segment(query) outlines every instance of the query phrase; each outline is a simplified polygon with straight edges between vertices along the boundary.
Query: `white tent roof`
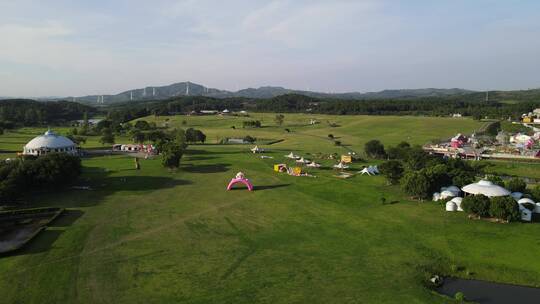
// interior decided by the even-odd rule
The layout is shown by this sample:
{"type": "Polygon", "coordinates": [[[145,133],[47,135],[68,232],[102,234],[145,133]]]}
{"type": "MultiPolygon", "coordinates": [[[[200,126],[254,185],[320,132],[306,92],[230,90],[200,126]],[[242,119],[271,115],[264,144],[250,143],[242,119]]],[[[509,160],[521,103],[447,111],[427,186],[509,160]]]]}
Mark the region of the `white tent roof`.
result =
{"type": "Polygon", "coordinates": [[[500,186],[496,185],[489,181],[485,180],[480,180],[479,182],[470,184],[463,187],[462,190],[467,193],[476,195],[477,194],[482,194],[489,197],[504,196],[510,195],[510,191],[500,186]]]}
{"type": "Polygon", "coordinates": [[[285,157],[293,159],[296,159],[300,157],[298,156],[293,154],[293,152],[292,152],[287,155],[285,155],[285,157]]]}
{"type": "Polygon", "coordinates": [[[461,191],[457,186],[451,185],[453,186],[445,187],[441,188],[441,192],[446,190],[454,193],[458,196],[461,191]]]}
{"type": "Polygon", "coordinates": [[[321,165],[314,162],[312,162],[306,165],[309,167],[313,167],[317,168],[321,166],[321,165]]]}
{"type": "Polygon", "coordinates": [[[41,135],[36,137],[27,143],[24,148],[26,149],[55,148],[61,148],[74,147],[75,145],[71,140],[66,137],[57,134],[50,130],[41,135]]]}
{"type": "Polygon", "coordinates": [[[372,175],[373,173],[367,168],[365,168],[360,171],[360,172],[362,175],[365,174],[372,175]]]}
{"type": "Polygon", "coordinates": [[[511,195],[515,200],[518,200],[522,198],[523,197],[523,193],[519,192],[512,192],[511,195]]]}
{"type": "Polygon", "coordinates": [[[528,198],[523,198],[519,200],[518,203],[519,204],[530,203],[534,205],[535,203],[532,199],[528,198]]]}
{"type": "Polygon", "coordinates": [[[333,166],[335,167],[333,168],[346,169],[350,167],[344,164],[345,163],[340,162],[339,164],[333,166]]]}

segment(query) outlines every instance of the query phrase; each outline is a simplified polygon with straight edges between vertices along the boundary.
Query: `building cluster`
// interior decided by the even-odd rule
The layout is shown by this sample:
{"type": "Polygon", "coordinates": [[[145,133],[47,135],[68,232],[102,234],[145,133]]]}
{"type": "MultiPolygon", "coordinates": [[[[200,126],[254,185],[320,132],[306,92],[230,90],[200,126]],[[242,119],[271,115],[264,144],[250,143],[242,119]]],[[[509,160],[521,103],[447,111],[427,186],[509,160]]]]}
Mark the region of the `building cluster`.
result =
{"type": "Polygon", "coordinates": [[[530,124],[540,124],[540,108],[536,108],[538,109],[535,109],[531,112],[522,114],[521,118],[521,122],[523,123],[530,124]]]}
{"type": "Polygon", "coordinates": [[[510,134],[501,130],[495,137],[486,135],[478,136],[473,133],[470,137],[462,134],[458,134],[452,138],[436,144],[428,144],[423,147],[426,152],[441,155],[445,157],[471,159],[527,159],[540,160],[540,130],[534,131],[532,135],[521,133],[510,134]]]}
{"type": "Polygon", "coordinates": [[[248,116],[248,112],[243,110],[237,112],[233,112],[227,109],[225,109],[221,111],[215,110],[206,110],[192,111],[187,114],[188,116],[203,115],[215,115],[226,116],[230,115],[235,116],[248,116]]]}

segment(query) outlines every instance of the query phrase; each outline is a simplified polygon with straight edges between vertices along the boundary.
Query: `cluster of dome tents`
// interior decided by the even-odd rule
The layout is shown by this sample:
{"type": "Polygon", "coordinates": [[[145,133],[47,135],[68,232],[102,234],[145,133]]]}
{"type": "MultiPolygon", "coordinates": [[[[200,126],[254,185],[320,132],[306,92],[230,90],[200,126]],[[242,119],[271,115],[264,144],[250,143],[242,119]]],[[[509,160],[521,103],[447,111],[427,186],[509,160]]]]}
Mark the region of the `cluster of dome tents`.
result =
{"type": "Polygon", "coordinates": [[[535,203],[531,198],[523,198],[523,193],[517,192],[512,193],[508,190],[487,180],[480,180],[479,182],[473,183],[465,186],[460,189],[455,186],[443,187],[440,191],[433,194],[433,201],[446,200],[452,198],[446,203],[445,207],[446,211],[452,212],[459,211],[463,211],[461,205],[463,198],[459,196],[463,193],[466,195],[483,195],[492,198],[492,197],[509,196],[513,197],[518,204],[521,215],[521,219],[525,221],[532,221],[532,213],[540,213],[540,203],[535,203]],[[524,204],[531,204],[534,206],[534,210],[532,211],[525,207],[524,204]]]}

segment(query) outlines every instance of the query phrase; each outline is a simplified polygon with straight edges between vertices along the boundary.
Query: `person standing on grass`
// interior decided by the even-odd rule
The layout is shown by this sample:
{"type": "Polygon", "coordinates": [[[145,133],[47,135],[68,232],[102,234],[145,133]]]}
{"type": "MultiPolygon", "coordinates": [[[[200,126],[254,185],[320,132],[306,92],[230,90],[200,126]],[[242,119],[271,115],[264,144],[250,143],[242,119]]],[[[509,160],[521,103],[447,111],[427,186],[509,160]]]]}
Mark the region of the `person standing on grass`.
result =
{"type": "Polygon", "coordinates": [[[140,170],[140,165],[138,157],[135,157],[135,168],[136,170],[140,170]]]}

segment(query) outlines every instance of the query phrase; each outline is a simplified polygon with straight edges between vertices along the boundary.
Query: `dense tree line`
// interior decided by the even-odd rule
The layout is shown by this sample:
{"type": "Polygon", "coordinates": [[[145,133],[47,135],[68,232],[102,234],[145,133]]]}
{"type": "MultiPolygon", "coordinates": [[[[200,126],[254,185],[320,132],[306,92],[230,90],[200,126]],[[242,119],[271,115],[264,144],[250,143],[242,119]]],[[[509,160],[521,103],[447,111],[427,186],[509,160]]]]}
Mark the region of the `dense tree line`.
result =
{"type": "Polygon", "coordinates": [[[9,100],[0,100],[0,128],[13,128],[23,126],[40,126],[49,124],[54,125],[64,124],[70,121],[75,120],[82,119],[85,112],[92,114],[97,111],[92,107],[77,103],[65,101],[58,101],[40,102],[32,100],[22,99],[11,99],[9,100]]]}
{"type": "Polygon", "coordinates": [[[41,189],[48,189],[62,187],[70,184],[77,178],[81,171],[81,161],[77,156],[73,156],[63,153],[52,153],[38,157],[28,157],[0,162],[0,202],[5,203],[9,203],[14,200],[19,199],[22,194],[41,189]]]}
{"type": "Polygon", "coordinates": [[[485,118],[505,119],[509,117],[517,119],[524,113],[529,113],[532,109],[540,107],[540,98],[536,100],[531,100],[515,103],[503,103],[495,100],[485,101],[475,94],[460,96],[412,98],[407,99],[345,100],[328,99],[311,97],[297,94],[287,94],[268,99],[231,98],[219,99],[215,98],[198,96],[186,97],[180,97],[164,101],[138,102],[127,103],[110,107],[108,115],[109,119],[122,122],[149,115],[169,115],[204,110],[219,110],[228,109],[232,111],[270,112],[283,113],[307,112],[322,114],[351,115],[355,114],[376,115],[412,115],[447,116],[455,113],[459,113],[465,116],[471,116],[478,119],[485,118]]]}

